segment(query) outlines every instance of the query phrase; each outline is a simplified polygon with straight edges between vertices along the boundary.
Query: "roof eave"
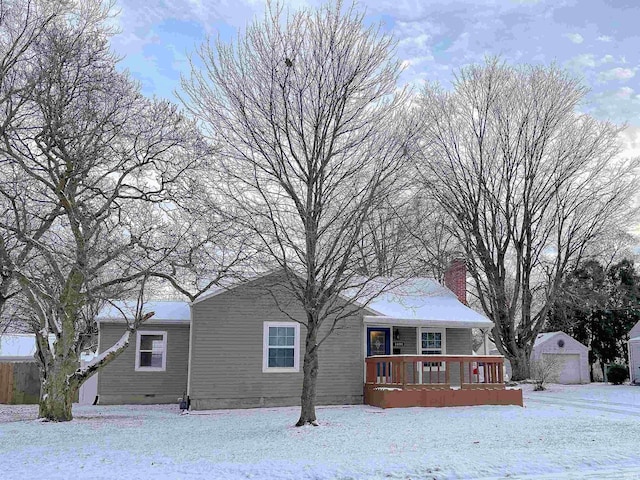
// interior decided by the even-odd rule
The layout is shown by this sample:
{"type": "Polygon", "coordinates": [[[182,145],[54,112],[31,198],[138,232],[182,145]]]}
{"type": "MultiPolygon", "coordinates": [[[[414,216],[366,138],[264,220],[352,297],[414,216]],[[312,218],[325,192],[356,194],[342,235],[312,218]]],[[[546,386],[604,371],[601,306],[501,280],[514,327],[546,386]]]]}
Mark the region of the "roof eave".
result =
{"type": "MultiPolygon", "coordinates": [[[[192,320],[188,319],[160,319],[151,317],[152,318],[148,320],[141,324],[141,327],[146,325],[153,324],[190,324],[192,320]]],[[[96,318],[96,323],[111,323],[124,324],[128,323],[125,319],[121,318],[96,318]]]]}
{"type": "Polygon", "coordinates": [[[376,324],[392,324],[395,326],[431,326],[455,328],[491,328],[495,325],[490,321],[454,320],[433,319],[415,318],[403,318],[387,316],[364,316],[363,319],[364,323],[376,324]]]}

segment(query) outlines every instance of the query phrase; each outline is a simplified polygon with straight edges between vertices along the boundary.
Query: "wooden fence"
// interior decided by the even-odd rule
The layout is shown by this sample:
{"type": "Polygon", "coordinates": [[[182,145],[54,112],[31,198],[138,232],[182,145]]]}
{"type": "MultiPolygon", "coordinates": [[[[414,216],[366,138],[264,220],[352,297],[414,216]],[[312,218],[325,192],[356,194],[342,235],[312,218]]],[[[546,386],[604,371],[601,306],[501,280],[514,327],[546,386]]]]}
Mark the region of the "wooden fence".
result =
{"type": "Polygon", "coordinates": [[[0,362],[0,404],[34,404],[39,402],[40,386],[39,371],[37,363],[32,361],[0,362]]]}

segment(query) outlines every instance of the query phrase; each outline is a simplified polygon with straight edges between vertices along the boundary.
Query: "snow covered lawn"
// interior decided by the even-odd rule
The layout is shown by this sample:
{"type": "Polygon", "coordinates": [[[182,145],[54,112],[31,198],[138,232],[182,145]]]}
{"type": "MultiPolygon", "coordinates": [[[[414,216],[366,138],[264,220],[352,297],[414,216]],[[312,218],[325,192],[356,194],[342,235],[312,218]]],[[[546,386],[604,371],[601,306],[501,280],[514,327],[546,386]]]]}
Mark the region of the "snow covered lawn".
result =
{"type": "Polygon", "coordinates": [[[176,406],[74,406],[75,421],[64,424],[42,423],[33,420],[36,410],[33,406],[15,407],[0,405],[0,477],[4,479],[45,478],[138,479],[142,478],[281,479],[432,479],[459,478],[640,478],[640,387],[593,384],[585,386],[552,386],[548,392],[533,392],[525,385],[525,407],[485,407],[380,409],[364,406],[318,408],[321,427],[296,428],[291,425],[297,420],[298,408],[288,408],[201,412],[180,416],[176,406]]]}

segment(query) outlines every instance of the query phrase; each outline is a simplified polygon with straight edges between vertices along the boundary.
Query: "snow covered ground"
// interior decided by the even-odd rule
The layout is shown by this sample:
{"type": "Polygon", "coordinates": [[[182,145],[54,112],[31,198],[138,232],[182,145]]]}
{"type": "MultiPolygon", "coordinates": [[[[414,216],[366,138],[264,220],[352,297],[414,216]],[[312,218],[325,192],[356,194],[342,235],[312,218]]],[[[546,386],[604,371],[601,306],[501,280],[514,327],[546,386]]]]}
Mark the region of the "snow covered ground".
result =
{"type": "Polygon", "coordinates": [[[138,479],[142,478],[279,479],[455,479],[459,478],[582,479],[640,479],[640,387],[593,384],[584,386],[551,386],[547,392],[532,392],[530,386],[525,385],[525,407],[498,407],[420,408],[383,410],[366,406],[330,407],[317,409],[322,426],[297,428],[291,426],[297,418],[298,408],[287,408],[200,412],[179,416],[176,406],[74,406],[75,421],[63,424],[41,423],[33,420],[36,410],[33,406],[0,406],[0,479],[45,478],[138,479]]]}

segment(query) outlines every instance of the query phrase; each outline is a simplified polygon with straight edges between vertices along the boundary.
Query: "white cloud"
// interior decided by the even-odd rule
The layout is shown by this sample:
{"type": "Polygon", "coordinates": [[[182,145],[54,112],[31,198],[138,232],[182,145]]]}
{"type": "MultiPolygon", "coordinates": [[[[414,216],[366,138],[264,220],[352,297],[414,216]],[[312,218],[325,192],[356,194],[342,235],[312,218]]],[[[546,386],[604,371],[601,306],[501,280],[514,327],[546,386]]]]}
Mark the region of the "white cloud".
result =
{"type": "Polygon", "coordinates": [[[613,62],[615,59],[612,55],[608,54],[607,54],[600,59],[600,63],[604,64],[613,62]]]}
{"type": "Polygon", "coordinates": [[[584,39],[579,33],[568,33],[564,35],[564,36],[574,43],[579,44],[583,43],[584,39]]]}
{"type": "Polygon", "coordinates": [[[570,59],[568,63],[575,66],[584,68],[585,67],[596,67],[596,62],[594,54],[581,54],[570,59]]]}
{"type": "Polygon", "coordinates": [[[402,48],[403,47],[414,47],[418,48],[423,49],[428,47],[432,36],[426,33],[421,34],[413,37],[409,36],[400,40],[398,43],[398,47],[402,48]]]}
{"type": "Polygon", "coordinates": [[[401,62],[407,66],[414,66],[433,61],[434,59],[433,55],[429,54],[427,55],[409,58],[401,62]]]}
{"type": "Polygon", "coordinates": [[[606,119],[619,123],[628,122],[630,125],[629,132],[635,132],[632,137],[626,139],[625,150],[635,149],[640,155],[640,136],[636,135],[635,133],[640,134],[640,95],[635,92],[632,88],[625,86],[620,88],[600,93],[593,96],[590,110],[597,118],[606,119]]]}
{"type": "Polygon", "coordinates": [[[572,58],[565,62],[565,66],[570,70],[578,74],[583,74],[585,69],[592,68],[596,67],[597,64],[595,56],[592,54],[580,54],[572,58]]]}
{"type": "Polygon", "coordinates": [[[627,126],[620,134],[620,138],[622,146],[622,155],[629,157],[636,157],[640,156],[640,126],[627,126]]]}
{"type": "Polygon", "coordinates": [[[610,42],[614,39],[612,37],[605,35],[601,35],[603,36],[600,36],[596,39],[602,42],[610,42]]]}
{"type": "Polygon", "coordinates": [[[632,88],[625,86],[626,87],[621,87],[616,93],[616,95],[622,98],[626,98],[628,99],[632,98],[634,91],[632,88]]]}
{"type": "Polygon", "coordinates": [[[635,69],[617,67],[600,73],[599,77],[601,81],[612,81],[610,80],[626,81],[635,76],[635,69]]]}

